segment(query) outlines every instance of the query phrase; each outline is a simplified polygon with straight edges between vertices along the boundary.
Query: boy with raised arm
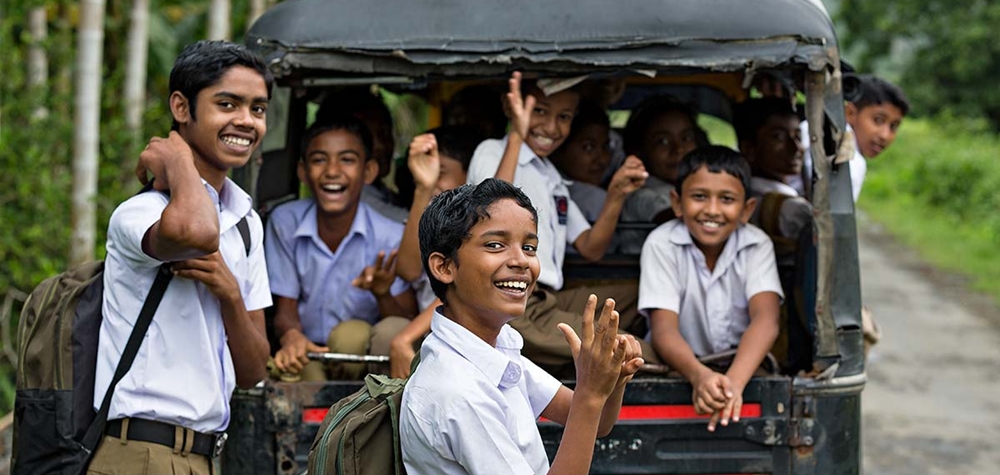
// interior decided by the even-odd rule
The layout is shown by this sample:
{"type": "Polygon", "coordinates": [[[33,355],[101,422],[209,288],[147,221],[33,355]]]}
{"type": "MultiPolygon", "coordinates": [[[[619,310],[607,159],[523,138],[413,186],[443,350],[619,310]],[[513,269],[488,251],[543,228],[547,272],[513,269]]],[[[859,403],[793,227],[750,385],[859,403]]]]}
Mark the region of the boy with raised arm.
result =
{"type": "Polygon", "coordinates": [[[643,364],[640,347],[634,337],[617,334],[618,315],[610,298],[595,323],[596,297],[591,294],[582,313],[582,332],[580,336],[567,325],[558,325],[576,361],[576,388],[572,391],[520,354],[523,339],[507,323],[521,316],[540,271],[537,255],[537,214],[525,194],[504,181],[489,179],[478,185],[466,185],[440,195],[425,209],[419,228],[421,255],[432,286],[443,303],[432,319],[432,331],[421,346],[421,362],[405,387],[400,415],[400,434],[404,463],[408,474],[588,474],[596,436],[607,434],[617,420],[625,385],[643,364]],[[536,423],[539,415],[567,427],[551,468],[536,423]]]}

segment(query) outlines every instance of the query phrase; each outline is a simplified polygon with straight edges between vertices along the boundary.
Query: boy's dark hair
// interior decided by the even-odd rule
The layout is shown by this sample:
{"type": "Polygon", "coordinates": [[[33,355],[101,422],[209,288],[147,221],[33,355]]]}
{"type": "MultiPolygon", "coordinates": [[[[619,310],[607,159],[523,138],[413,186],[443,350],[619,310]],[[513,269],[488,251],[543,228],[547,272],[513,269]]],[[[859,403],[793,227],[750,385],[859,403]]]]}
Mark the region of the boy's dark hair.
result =
{"type": "Polygon", "coordinates": [[[708,145],[707,135],[699,126],[697,120],[697,111],[687,104],[672,96],[662,95],[646,99],[633,110],[626,125],[623,136],[625,155],[636,155],[645,163],[643,148],[644,139],[653,123],[663,115],[674,112],[680,113],[687,117],[695,129],[696,137],[699,147],[708,145]]]}
{"type": "Polygon", "coordinates": [[[896,107],[902,112],[903,116],[907,115],[910,107],[909,101],[901,88],[879,77],[868,74],[846,74],[843,81],[845,99],[853,103],[858,110],[874,105],[888,103],[896,107]]]}
{"type": "MultiPolygon", "coordinates": [[[[197,96],[200,91],[216,84],[229,69],[235,66],[243,66],[257,71],[263,78],[270,98],[273,84],[273,75],[259,56],[247,49],[244,45],[223,41],[206,41],[202,40],[186,46],[177,57],[170,74],[169,83],[170,94],[177,90],[188,99],[191,118],[195,121],[197,104],[197,96]]],[[[179,125],[175,120],[172,125],[172,130],[177,130],[179,125]]]]}
{"type": "MultiPolygon", "coordinates": [[[[443,126],[424,132],[434,134],[438,147],[439,154],[447,156],[460,162],[463,171],[467,171],[473,155],[477,147],[484,139],[476,128],[462,126],[443,126]]],[[[399,206],[409,209],[412,205],[415,185],[412,173],[406,163],[409,153],[408,149],[401,160],[397,162],[394,180],[397,190],[394,201],[399,206]]]]}
{"type": "Polygon", "coordinates": [[[678,167],[676,187],[679,194],[682,190],[683,182],[692,174],[701,168],[706,167],[709,172],[716,173],[724,172],[737,178],[743,186],[746,200],[751,198],[750,192],[751,170],[748,161],[739,153],[726,146],[712,146],[700,147],[685,155],[678,167]]]}
{"type": "Polygon", "coordinates": [[[471,229],[482,220],[490,218],[489,207],[503,199],[513,199],[519,206],[531,212],[533,221],[537,224],[537,212],[530,200],[520,189],[505,181],[493,178],[489,178],[477,185],[467,184],[442,193],[433,199],[425,210],[420,220],[418,234],[423,265],[435,295],[447,304],[446,295],[447,285],[435,278],[430,270],[428,259],[432,253],[439,252],[448,259],[457,260],[458,249],[471,237],[471,229]]]}
{"type": "Polygon", "coordinates": [[[371,111],[373,117],[385,124],[390,132],[393,130],[393,120],[389,110],[379,95],[374,94],[367,88],[348,88],[331,91],[324,99],[316,115],[316,122],[326,121],[347,114],[357,116],[371,111]]]}
{"type": "Polygon", "coordinates": [[[579,133],[581,129],[590,125],[597,125],[610,128],[610,121],[608,115],[600,106],[593,102],[588,100],[581,100],[578,107],[577,113],[574,117],[569,135],[566,140],[566,142],[570,141],[579,133]]]}
{"type": "Polygon", "coordinates": [[[301,143],[302,160],[306,159],[305,155],[310,142],[318,136],[329,131],[342,130],[357,136],[362,143],[365,156],[365,162],[372,159],[373,137],[367,126],[360,119],[348,114],[343,114],[339,115],[329,115],[322,120],[316,120],[305,132],[301,143]]]}
{"type": "Polygon", "coordinates": [[[791,116],[799,118],[788,99],[782,98],[766,97],[749,99],[737,105],[734,112],[734,128],[739,142],[745,141],[756,142],[756,132],[773,116],[791,116]]]}

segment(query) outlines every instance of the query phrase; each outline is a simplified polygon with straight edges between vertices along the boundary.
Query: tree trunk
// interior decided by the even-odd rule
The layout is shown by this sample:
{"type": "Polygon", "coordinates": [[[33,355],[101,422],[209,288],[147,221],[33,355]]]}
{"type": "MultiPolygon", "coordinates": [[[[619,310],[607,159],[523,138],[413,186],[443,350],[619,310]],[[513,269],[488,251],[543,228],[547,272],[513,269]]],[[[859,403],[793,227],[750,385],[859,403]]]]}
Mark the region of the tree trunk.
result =
{"type": "Polygon", "coordinates": [[[45,102],[45,92],[48,80],[48,61],[45,43],[47,36],[47,12],[45,6],[39,6],[31,9],[28,13],[27,23],[30,42],[27,55],[28,87],[31,95],[37,101],[37,105],[33,112],[34,118],[43,118],[47,116],[48,112],[45,102]]]}
{"type": "Polygon", "coordinates": [[[78,37],[74,124],[73,179],[71,218],[72,234],[69,260],[71,264],[78,264],[93,259],[95,247],[96,215],[96,193],[98,174],[100,103],[105,6],[105,0],[81,0],[79,8],[79,24],[78,37]]]}
{"type": "Polygon", "coordinates": [[[247,30],[249,31],[255,21],[263,14],[267,7],[267,0],[250,0],[249,15],[247,25],[247,30]]]}
{"type": "Polygon", "coordinates": [[[208,40],[230,40],[230,21],[231,7],[230,0],[211,0],[208,16],[208,40]]]}
{"type": "Polygon", "coordinates": [[[125,119],[126,125],[133,137],[133,146],[137,145],[142,136],[142,119],[145,103],[146,81],[149,42],[148,35],[149,13],[149,0],[133,0],[128,37],[128,47],[124,90],[125,96],[125,119]]]}

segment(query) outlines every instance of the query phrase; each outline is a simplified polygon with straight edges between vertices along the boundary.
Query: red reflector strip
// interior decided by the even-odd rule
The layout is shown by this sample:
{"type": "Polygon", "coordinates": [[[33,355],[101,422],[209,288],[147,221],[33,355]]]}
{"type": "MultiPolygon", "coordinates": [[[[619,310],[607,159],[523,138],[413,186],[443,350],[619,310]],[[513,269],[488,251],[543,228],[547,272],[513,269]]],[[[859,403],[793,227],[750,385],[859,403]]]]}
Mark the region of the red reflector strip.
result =
{"type": "MultiPolygon", "coordinates": [[[[628,405],[621,408],[619,416],[619,421],[653,420],[684,419],[707,419],[711,416],[696,413],[693,405],[628,405]]],[[[761,417],[761,408],[760,404],[754,403],[749,404],[743,404],[741,412],[741,418],[757,418],[761,417]]],[[[544,418],[540,418],[539,421],[544,422],[551,422],[544,418]]]]}
{"type": "MultiPolygon", "coordinates": [[[[630,405],[622,407],[619,416],[619,421],[632,420],[696,419],[707,419],[711,416],[696,413],[693,405],[630,405]]],[[[321,424],[328,412],[329,408],[311,408],[302,410],[302,423],[308,423],[321,424]]],[[[761,417],[761,404],[752,403],[743,405],[741,412],[741,418],[756,418],[761,417]]],[[[544,418],[539,418],[543,422],[549,422],[544,418]]]]}
{"type": "Polygon", "coordinates": [[[304,409],[302,413],[302,419],[303,423],[308,423],[321,424],[328,412],[330,408],[310,408],[308,409],[304,409]]]}

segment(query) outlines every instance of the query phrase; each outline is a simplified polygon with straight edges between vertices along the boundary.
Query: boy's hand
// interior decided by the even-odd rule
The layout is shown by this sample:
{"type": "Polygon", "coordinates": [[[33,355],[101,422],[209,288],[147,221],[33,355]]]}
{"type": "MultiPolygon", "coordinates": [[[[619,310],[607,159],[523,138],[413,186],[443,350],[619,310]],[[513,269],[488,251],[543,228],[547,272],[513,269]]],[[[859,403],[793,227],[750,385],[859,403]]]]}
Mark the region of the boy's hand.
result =
{"type": "Polygon", "coordinates": [[[413,341],[401,335],[398,335],[391,340],[389,353],[390,361],[390,376],[394,378],[402,379],[410,377],[411,363],[416,354],[413,348],[413,341]]]}
{"type": "Polygon", "coordinates": [[[193,154],[189,145],[176,131],[171,131],[167,138],[152,137],[144,151],[140,153],[139,160],[135,170],[138,180],[145,186],[148,182],[150,173],[155,179],[154,188],[161,191],[169,190],[169,179],[168,172],[170,163],[179,160],[183,160],[193,164],[193,154]]]}
{"type": "Polygon", "coordinates": [[[625,345],[625,354],[618,380],[617,386],[622,386],[629,382],[644,364],[642,356],[642,348],[638,341],[633,335],[626,334],[616,336],[625,345]]]}
{"type": "MultiPolygon", "coordinates": [[[[703,368],[701,375],[692,381],[693,387],[693,395],[694,407],[697,413],[702,414],[712,414],[721,411],[735,395],[732,389],[732,383],[726,375],[713,371],[707,368],[703,368]]],[[[710,430],[714,430],[714,425],[710,423],[710,430]]]]}
{"type": "Polygon", "coordinates": [[[644,186],[645,182],[649,175],[640,159],[633,155],[629,155],[620,169],[618,169],[612,178],[608,188],[610,196],[616,196],[622,198],[644,186]]]}
{"type": "MultiPolygon", "coordinates": [[[[203,283],[214,296],[220,300],[230,300],[243,297],[235,278],[226,264],[220,253],[216,252],[200,257],[172,263],[171,268],[175,276],[191,279],[203,283]]],[[[155,184],[159,185],[158,179],[155,184]]]]}
{"type": "Polygon", "coordinates": [[[601,313],[599,320],[595,322],[594,315],[596,307],[597,297],[591,294],[584,310],[583,317],[582,338],[568,325],[562,322],[558,325],[570,346],[576,365],[577,383],[576,392],[599,398],[602,405],[614,390],[621,374],[626,352],[626,343],[624,339],[619,339],[617,334],[619,319],[618,312],[614,310],[614,299],[607,299],[601,313]]]}
{"type": "Polygon", "coordinates": [[[374,265],[366,267],[352,282],[353,286],[369,291],[377,297],[383,297],[387,296],[396,277],[396,265],[398,254],[398,249],[392,250],[387,260],[384,251],[380,251],[377,257],[374,265]]]}
{"type": "Polygon", "coordinates": [[[529,132],[530,121],[536,102],[535,98],[530,94],[525,97],[522,96],[521,89],[521,72],[514,72],[509,80],[509,92],[505,95],[504,102],[504,108],[510,120],[512,131],[518,134],[522,140],[526,140],[529,132]]]}
{"type": "Polygon", "coordinates": [[[415,183],[418,188],[428,189],[432,189],[436,186],[440,173],[440,158],[436,141],[436,137],[432,134],[422,134],[413,138],[409,146],[408,162],[408,167],[413,175],[415,183]]]}
{"type": "Polygon", "coordinates": [[[299,374],[309,361],[306,353],[313,352],[329,352],[328,347],[317,345],[311,341],[300,331],[295,328],[286,332],[281,338],[281,349],[275,354],[274,361],[276,367],[283,372],[294,374],[299,374]]]}
{"type": "Polygon", "coordinates": [[[734,396],[727,403],[723,409],[712,414],[708,427],[708,431],[714,431],[717,423],[721,423],[722,426],[728,426],[730,419],[734,422],[739,422],[742,405],[742,389],[738,390],[734,388],[734,396]]]}

